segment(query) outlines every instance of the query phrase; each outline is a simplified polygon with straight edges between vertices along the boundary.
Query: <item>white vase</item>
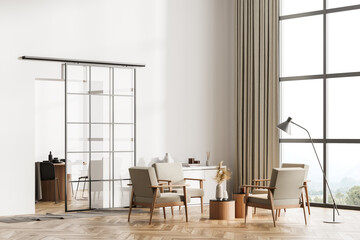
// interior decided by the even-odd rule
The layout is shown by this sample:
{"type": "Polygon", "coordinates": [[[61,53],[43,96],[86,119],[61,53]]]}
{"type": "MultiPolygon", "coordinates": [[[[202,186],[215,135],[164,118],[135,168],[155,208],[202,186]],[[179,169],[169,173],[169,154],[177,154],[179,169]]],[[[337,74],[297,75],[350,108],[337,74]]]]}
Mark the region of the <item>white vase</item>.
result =
{"type": "Polygon", "coordinates": [[[217,184],[216,189],[216,199],[218,200],[222,200],[223,198],[223,188],[221,184],[217,184]]]}
{"type": "Polygon", "coordinates": [[[226,190],[224,190],[223,193],[223,199],[226,200],[228,199],[228,194],[226,190]]]}
{"type": "Polygon", "coordinates": [[[173,163],[174,161],[174,160],[171,156],[170,154],[166,153],[164,158],[163,161],[163,162],[168,163],[173,163]]]}

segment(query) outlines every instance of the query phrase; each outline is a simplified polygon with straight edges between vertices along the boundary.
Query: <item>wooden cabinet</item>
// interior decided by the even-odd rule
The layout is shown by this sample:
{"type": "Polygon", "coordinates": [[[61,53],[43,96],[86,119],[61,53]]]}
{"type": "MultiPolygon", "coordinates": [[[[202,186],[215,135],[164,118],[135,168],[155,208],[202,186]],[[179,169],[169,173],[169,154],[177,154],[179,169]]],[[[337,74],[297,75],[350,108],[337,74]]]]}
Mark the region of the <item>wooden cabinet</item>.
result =
{"type": "MultiPolygon", "coordinates": [[[[183,167],[184,175],[185,178],[198,178],[205,179],[204,184],[204,204],[209,204],[210,199],[215,199],[216,191],[216,186],[217,184],[215,178],[217,171],[217,166],[194,166],[192,167],[183,167]]],[[[199,182],[197,181],[187,181],[187,184],[190,184],[189,188],[199,188],[199,182]]],[[[200,204],[200,199],[196,198],[192,198],[190,204],[200,204]]],[[[226,180],[222,183],[224,191],[226,188],[226,180]]]]}
{"type": "MultiPolygon", "coordinates": [[[[54,163],[55,171],[55,176],[57,177],[59,182],[58,181],[59,190],[56,194],[57,194],[56,197],[58,201],[64,201],[65,199],[65,163],[54,163]],[[59,198],[58,194],[59,196],[60,194],[60,200],[59,198]]],[[[54,180],[47,180],[45,181],[41,181],[42,197],[41,201],[55,201],[55,190],[54,180]]],[[[69,183],[68,181],[67,190],[67,194],[68,198],[71,198],[72,194],[70,181],[69,183]]],[[[72,177],[69,173],[68,176],[67,174],[68,179],[72,177]]]]}

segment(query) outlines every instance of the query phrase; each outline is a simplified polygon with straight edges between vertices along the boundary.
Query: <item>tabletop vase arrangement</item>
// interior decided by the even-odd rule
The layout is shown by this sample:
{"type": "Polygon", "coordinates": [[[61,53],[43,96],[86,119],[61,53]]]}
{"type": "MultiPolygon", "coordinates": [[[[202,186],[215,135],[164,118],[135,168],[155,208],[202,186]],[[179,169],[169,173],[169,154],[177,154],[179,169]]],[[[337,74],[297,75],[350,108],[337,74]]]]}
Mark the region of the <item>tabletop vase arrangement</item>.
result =
{"type": "Polygon", "coordinates": [[[231,173],[227,168],[222,166],[223,161],[221,161],[218,166],[217,169],[217,173],[215,179],[217,183],[216,190],[216,199],[219,200],[219,201],[224,199],[224,200],[228,198],[228,195],[225,189],[223,191],[222,182],[230,179],[231,177],[231,173]]]}

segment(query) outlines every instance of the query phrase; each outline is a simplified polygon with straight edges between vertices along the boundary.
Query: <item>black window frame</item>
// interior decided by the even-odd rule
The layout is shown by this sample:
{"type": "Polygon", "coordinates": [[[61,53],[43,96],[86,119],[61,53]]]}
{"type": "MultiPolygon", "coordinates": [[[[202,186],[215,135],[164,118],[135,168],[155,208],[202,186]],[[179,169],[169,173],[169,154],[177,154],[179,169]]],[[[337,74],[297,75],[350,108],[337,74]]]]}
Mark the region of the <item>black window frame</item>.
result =
{"type": "MultiPolygon", "coordinates": [[[[323,9],[321,10],[299,13],[281,16],[279,16],[279,29],[280,27],[279,36],[280,45],[279,52],[279,63],[281,63],[281,56],[280,51],[281,47],[281,43],[280,39],[281,35],[281,24],[284,20],[300,18],[318,15],[323,15],[323,24],[322,28],[323,36],[323,73],[315,75],[290,76],[286,77],[279,77],[279,86],[282,82],[289,81],[299,81],[317,79],[322,79],[323,83],[323,137],[313,139],[314,143],[321,143],[323,147],[323,167],[325,172],[328,172],[327,163],[327,144],[331,143],[346,144],[360,144],[360,139],[331,139],[327,138],[327,99],[327,79],[360,76],[360,71],[354,72],[335,73],[327,74],[327,15],[333,13],[357,10],[360,10],[360,4],[335,8],[327,9],[327,0],[323,0],[323,9]]],[[[324,179],[322,183],[323,187],[323,203],[311,203],[312,206],[317,206],[333,208],[333,205],[328,203],[328,191],[324,179]]],[[[309,139],[295,138],[283,138],[279,137],[279,144],[284,143],[311,143],[309,139]]],[[[345,209],[360,210],[360,206],[346,205],[338,205],[339,208],[345,209]]],[[[280,110],[279,114],[281,118],[281,98],[278,106],[280,110]]],[[[280,91],[280,97],[282,94],[281,89],[280,91]]],[[[280,9],[281,7],[281,0],[280,1],[280,9]]],[[[281,145],[280,150],[281,152],[281,145]]]]}

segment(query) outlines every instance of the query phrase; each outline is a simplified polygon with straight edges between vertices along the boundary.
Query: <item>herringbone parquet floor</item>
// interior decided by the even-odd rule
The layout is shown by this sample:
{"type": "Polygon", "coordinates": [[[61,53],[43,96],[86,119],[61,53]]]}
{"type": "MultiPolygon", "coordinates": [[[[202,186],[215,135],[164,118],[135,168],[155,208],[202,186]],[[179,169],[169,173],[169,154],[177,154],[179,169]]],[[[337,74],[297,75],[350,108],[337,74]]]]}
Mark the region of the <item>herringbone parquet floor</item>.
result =
{"type": "MultiPolygon", "coordinates": [[[[155,212],[152,225],[148,225],[149,213],[132,213],[132,221],[128,223],[126,214],[86,218],[80,218],[34,222],[12,223],[0,223],[0,239],[30,239],[34,240],[39,239],[47,240],[52,239],[360,239],[360,211],[341,210],[339,220],[344,222],[340,224],[325,224],[322,220],[331,220],[331,209],[317,208],[313,207],[311,216],[308,216],[308,226],[305,225],[301,209],[289,209],[286,213],[282,213],[275,229],[273,226],[270,211],[258,209],[256,215],[250,214],[248,222],[245,226],[243,218],[231,221],[208,220],[208,207],[206,206],[204,215],[200,213],[200,207],[192,205],[189,209],[189,222],[186,224],[183,209],[180,213],[176,207],[175,215],[171,216],[170,209],[167,210],[167,219],[163,220],[163,215],[161,209],[155,212]]],[[[43,214],[49,212],[59,214],[64,214],[64,205],[60,203],[56,205],[52,202],[37,203],[37,214],[43,214]]]]}

